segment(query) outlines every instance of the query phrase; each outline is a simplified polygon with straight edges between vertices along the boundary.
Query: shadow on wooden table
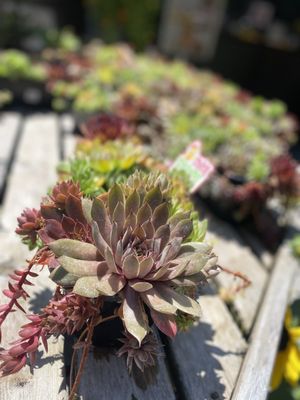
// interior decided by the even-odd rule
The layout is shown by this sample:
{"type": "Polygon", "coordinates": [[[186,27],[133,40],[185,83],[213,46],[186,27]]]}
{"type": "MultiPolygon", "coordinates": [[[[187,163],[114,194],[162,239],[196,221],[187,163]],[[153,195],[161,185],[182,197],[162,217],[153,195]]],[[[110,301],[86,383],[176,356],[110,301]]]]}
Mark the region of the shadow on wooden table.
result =
{"type": "Polygon", "coordinates": [[[222,400],[229,399],[225,389],[224,380],[224,373],[223,368],[219,360],[222,357],[230,355],[241,355],[243,352],[234,352],[224,351],[212,344],[215,332],[208,323],[200,322],[198,325],[192,328],[187,332],[178,334],[174,341],[166,343],[166,347],[167,353],[171,362],[170,371],[173,376],[173,380],[178,383],[179,398],[188,399],[203,399],[222,400]]]}

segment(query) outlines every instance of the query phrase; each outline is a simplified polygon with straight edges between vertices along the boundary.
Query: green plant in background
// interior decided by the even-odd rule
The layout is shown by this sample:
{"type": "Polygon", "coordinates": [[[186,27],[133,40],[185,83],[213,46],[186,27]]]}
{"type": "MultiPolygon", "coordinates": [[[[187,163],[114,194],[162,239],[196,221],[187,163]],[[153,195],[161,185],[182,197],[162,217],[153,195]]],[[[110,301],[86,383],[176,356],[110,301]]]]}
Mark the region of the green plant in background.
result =
{"type": "Polygon", "coordinates": [[[287,108],[285,104],[281,101],[279,100],[275,100],[267,102],[266,102],[264,98],[260,96],[255,96],[251,101],[250,105],[253,110],[259,114],[275,119],[282,116],[287,112],[287,108]]]}
{"type": "Polygon", "coordinates": [[[110,104],[109,97],[109,93],[107,93],[99,87],[96,86],[92,87],[88,87],[85,89],[80,91],[75,99],[73,104],[74,110],[81,112],[89,113],[96,112],[99,110],[104,110],[108,109],[110,104]]]}
{"type": "Polygon", "coordinates": [[[30,79],[40,81],[44,80],[46,77],[46,70],[42,65],[36,64],[32,62],[30,57],[23,52],[16,50],[7,50],[0,53],[0,77],[4,78],[13,79],[30,79]]]}
{"type": "Polygon", "coordinates": [[[123,40],[127,41],[133,45],[139,50],[141,50],[151,43],[153,43],[155,39],[161,2],[158,0],[146,0],[142,2],[137,2],[133,0],[112,0],[108,2],[97,0],[86,0],[90,17],[93,22],[96,29],[107,42],[113,42],[123,40]]]}
{"type": "Polygon", "coordinates": [[[78,143],[74,159],[61,164],[58,169],[60,176],[64,179],[71,179],[80,184],[80,187],[84,194],[93,197],[105,190],[109,189],[114,183],[121,181],[132,173],[136,168],[148,170],[147,166],[150,161],[150,158],[140,145],[134,142],[117,140],[111,141],[107,141],[103,143],[98,139],[93,140],[83,140],[78,143]]]}
{"type": "Polygon", "coordinates": [[[57,169],[59,175],[62,180],[71,178],[72,181],[79,183],[81,191],[87,196],[94,197],[98,195],[104,191],[103,186],[105,182],[105,178],[99,175],[91,168],[91,164],[88,158],[76,158],[66,162],[60,163],[57,169]]]}
{"type": "Polygon", "coordinates": [[[68,27],[64,27],[62,30],[50,29],[45,32],[45,43],[47,47],[52,47],[58,50],[61,50],[67,52],[76,52],[80,50],[82,43],[78,36],[74,34],[72,28],[68,27]]]}
{"type": "Polygon", "coordinates": [[[290,243],[291,247],[292,250],[295,257],[300,258],[300,234],[296,234],[293,238],[290,243]]]}
{"type": "Polygon", "coordinates": [[[263,152],[259,153],[258,151],[253,157],[248,166],[246,176],[248,180],[252,180],[261,182],[266,181],[269,175],[270,171],[270,167],[268,162],[267,155],[263,152]]]}

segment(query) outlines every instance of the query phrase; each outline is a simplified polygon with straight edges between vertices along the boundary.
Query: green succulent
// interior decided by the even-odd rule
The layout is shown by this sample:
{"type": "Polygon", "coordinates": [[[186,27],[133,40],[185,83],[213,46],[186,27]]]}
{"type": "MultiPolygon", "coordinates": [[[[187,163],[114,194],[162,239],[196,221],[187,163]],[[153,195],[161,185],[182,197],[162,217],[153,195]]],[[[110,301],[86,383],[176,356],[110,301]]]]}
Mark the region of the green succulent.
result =
{"type": "Polygon", "coordinates": [[[29,56],[21,51],[17,50],[5,50],[0,55],[0,77],[12,79],[22,79],[44,80],[46,77],[46,72],[45,68],[41,65],[32,63],[32,62],[29,56]]]}
{"type": "Polygon", "coordinates": [[[295,256],[295,257],[300,258],[300,234],[296,234],[290,242],[290,244],[292,251],[295,256]]]}
{"type": "Polygon", "coordinates": [[[217,259],[213,254],[211,246],[203,242],[189,242],[188,239],[193,230],[193,223],[189,212],[178,212],[172,215],[170,204],[173,199],[169,197],[170,185],[166,177],[158,174],[144,175],[136,171],[124,184],[116,184],[106,193],[91,201],[85,201],[83,205],[85,216],[91,227],[93,240],[89,243],[68,239],[60,239],[52,242],[49,246],[54,253],[60,266],[51,273],[51,278],[59,285],[72,289],[74,293],[85,297],[96,298],[100,296],[118,296],[122,304],[122,316],[125,328],[140,344],[149,331],[149,325],[146,308],[150,311],[154,323],[164,332],[171,333],[178,311],[197,317],[200,317],[200,306],[194,299],[182,293],[178,288],[195,286],[218,272],[217,259]]]}
{"type": "Polygon", "coordinates": [[[268,177],[270,172],[270,168],[268,160],[265,153],[258,153],[253,156],[253,157],[248,166],[247,171],[247,175],[246,175],[249,180],[253,180],[261,182],[265,181],[268,177]]]}
{"type": "Polygon", "coordinates": [[[70,179],[75,182],[79,183],[81,191],[87,196],[91,197],[95,197],[104,191],[104,187],[105,179],[97,174],[91,167],[90,161],[86,158],[76,158],[67,162],[63,162],[59,164],[57,170],[61,179],[70,179]]]}

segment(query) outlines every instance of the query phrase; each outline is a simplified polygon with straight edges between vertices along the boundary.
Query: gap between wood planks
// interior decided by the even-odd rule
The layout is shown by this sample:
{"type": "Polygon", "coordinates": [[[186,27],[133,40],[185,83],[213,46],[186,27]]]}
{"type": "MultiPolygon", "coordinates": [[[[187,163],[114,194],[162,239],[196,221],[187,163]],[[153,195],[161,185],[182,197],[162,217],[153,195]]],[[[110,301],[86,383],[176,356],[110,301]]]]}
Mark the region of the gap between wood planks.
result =
{"type": "Polygon", "coordinates": [[[0,114],[0,141],[1,145],[0,150],[0,203],[2,202],[6,187],[8,178],[14,159],[21,135],[23,123],[23,116],[17,113],[10,113],[6,112],[0,114]]]}

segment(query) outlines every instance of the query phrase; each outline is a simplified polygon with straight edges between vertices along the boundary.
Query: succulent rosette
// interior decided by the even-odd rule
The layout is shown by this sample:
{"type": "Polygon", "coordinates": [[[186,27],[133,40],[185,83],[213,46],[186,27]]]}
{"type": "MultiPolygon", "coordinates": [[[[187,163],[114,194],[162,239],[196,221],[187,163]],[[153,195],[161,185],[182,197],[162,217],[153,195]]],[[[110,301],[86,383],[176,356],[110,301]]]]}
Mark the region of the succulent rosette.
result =
{"type": "Polygon", "coordinates": [[[50,275],[54,282],[78,295],[89,298],[97,298],[101,296],[116,296],[121,303],[120,311],[126,331],[134,337],[140,345],[150,330],[149,316],[160,330],[170,336],[174,336],[177,330],[175,317],[179,311],[199,318],[201,313],[199,302],[183,293],[182,287],[194,287],[204,282],[209,277],[218,273],[217,258],[212,252],[212,247],[206,243],[189,241],[193,234],[194,225],[189,212],[173,211],[169,182],[165,176],[158,174],[144,175],[137,171],[124,184],[115,184],[108,192],[97,197],[93,200],[85,201],[82,206],[85,217],[92,230],[92,242],[67,238],[55,240],[48,244],[59,264],[50,275]]]}

